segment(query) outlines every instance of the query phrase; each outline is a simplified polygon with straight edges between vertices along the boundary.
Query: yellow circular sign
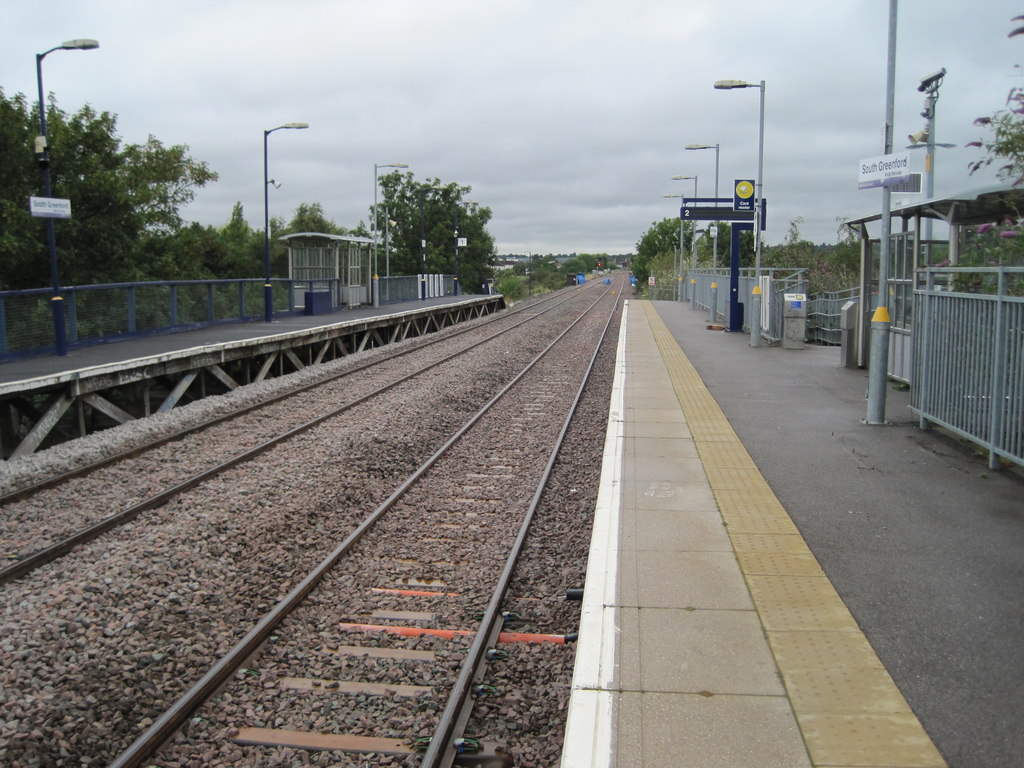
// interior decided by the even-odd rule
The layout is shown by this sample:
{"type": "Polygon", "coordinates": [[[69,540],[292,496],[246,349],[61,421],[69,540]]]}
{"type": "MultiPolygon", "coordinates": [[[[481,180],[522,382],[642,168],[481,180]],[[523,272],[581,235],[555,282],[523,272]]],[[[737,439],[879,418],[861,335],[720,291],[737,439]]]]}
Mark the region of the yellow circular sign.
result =
{"type": "Polygon", "coordinates": [[[754,194],[754,186],[748,181],[740,181],[735,188],[735,194],[739,197],[744,199],[749,198],[754,194]]]}

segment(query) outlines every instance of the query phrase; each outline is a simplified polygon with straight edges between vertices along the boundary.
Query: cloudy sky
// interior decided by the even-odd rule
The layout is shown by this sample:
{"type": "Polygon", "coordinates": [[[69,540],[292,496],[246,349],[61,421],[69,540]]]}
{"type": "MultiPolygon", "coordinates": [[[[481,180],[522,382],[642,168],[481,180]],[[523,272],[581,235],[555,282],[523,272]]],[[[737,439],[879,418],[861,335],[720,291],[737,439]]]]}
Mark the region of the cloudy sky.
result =
{"type": "MultiPolygon", "coordinates": [[[[55,51],[44,61],[44,86],[68,112],[88,104],[117,115],[122,140],[139,144],[151,133],[165,144],[183,144],[220,175],[185,211],[187,219],[216,227],[226,223],[237,200],[254,228],[263,223],[263,131],[290,121],[308,122],[310,130],[274,132],[270,137],[270,176],[283,184],[270,190],[270,215],[288,218],[300,202],[320,202],[331,219],[346,227],[367,219],[373,196],[373,164],[407,163],[418,178],[472,186],[471,198],[493,209],[492,230],[499,252],[630,252],[652,222],[678,213],[678,203],[663,194],[693,194],[693,181],[671,181],[672,175],[697,175],[699,196],[714,195],[715,151],[684,151],[686,143],[720,144],[720,194],[731,193],[732,180],[756,176],[759,90],[713,90],[716,79],[766,81],[764,191],[768,207],[767,243],[782,242],[792,220],[801,217],[801,234],[815,242],[836,242],[837,220],[877,212],[882,192],[857,190],[858,161],[882,154],[889,0],[501,0],[49,0],[41,4],[5,3],[0,41],[0,88],[36,99],[35,55],[72,38],[96,38],[98,51],[55,51]]],[[[1023,85],[1024,38],[1007,39],[1024,4],[1010,0],[899,0],[896,67],[895,136],[898,151],[923,124],[920,79],[944,66],[948,71],[938,102],[936,139],[959,147],[937,150],[935,190],[944,194],[994,182],[993,173],[968,175],[968,165],[980,152],[962,145],[985,134],[972,121],[1002,108],[1009,88],[1023,85]]]]}

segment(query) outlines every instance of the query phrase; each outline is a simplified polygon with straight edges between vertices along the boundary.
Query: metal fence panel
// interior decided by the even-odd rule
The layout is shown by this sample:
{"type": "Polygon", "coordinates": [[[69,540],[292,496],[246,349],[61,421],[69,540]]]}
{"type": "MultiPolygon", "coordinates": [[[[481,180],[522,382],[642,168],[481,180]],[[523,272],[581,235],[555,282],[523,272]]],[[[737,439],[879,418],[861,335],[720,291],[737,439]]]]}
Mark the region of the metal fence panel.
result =
{"type": "Polygon", "coordinates": [[[841,309],[849,301],[858,301],[860,294],[859,287],[853,287],[841,291],[821,292],[811,295],[808,304],[807,329],[807,340],[813,342],[829,345],[839,345],[841,341],[841,309]]]}
{"type": "Polygon", "coordinates": [[[49,290],[42,289],[33,291],[5,292],[0,299],[0,327],[3,331],[3,336],[0,340],[0,354],[7,355],[23,354],[36,349],[51,349],[55,347],[54,328],[51,303],[51,294],[49,290]]]}
{"type": "Polygon", "coordinates": [[[915,317],[914,374],[910,408],[921,417],[923,427],[931,421],[975,442],[990,452],[989,466],[998,466],[1000,456],[1024,466],[1024,281],[1024,268],[970,268],[923,269],[927,285],[915,291],[915,317]],[[958,292],[966,274],[986,276],[987,292],[958,292]]]}

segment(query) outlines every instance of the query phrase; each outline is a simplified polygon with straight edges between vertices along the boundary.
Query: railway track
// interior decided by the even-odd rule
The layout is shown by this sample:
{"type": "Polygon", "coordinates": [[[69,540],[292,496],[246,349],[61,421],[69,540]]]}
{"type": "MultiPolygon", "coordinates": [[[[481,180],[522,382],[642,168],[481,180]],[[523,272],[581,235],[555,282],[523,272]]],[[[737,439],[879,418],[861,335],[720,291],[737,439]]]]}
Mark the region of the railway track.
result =
{"type": "Polygon", "coordinates": [[[199,422],[0,495],[4,565],[0,569],[0,584],[20,577],[116,527],[129,523],[140,515],[310,429],[439,366],[456,362],[458,358],[539,320],[573,299],[557,294],[516,313],[494,316],[478,325],[359,364],[199,422]],[[26,534],[22,522],[34,523],[43,515],[48,523],[43,533],[33,524],[26,534]],[[89,501],[69,506],[62,500],[70,497],[89,501]],[[206,461],[180,462],[181,453],[206,461]],[[463,342],[452,350],[453,338],[463,342]],[[181,467],[169,473],[167,467],[181,467]]]}
{"type": "MultiPolygon", "coordinates": [[[[467,427],[420,463],[400,492],[392,490],[370,515],[381,522],[355,525],[349,509],[330,511],[341,520],[325,523],[326,508],[309,515],[307,509],[274,524],[275,536],[291,530],[297,518],[305,517],[313,530],[293,530],[300,546],[280,551],[296,555],[294,564],[277,561],[267,567],[266,558],[276,553],[252,540],[252,547],[262,563],[245,577],[258,581],[273,572],[276,583],[258,588],[253,598],[250,586],[221,621],[227,632],[212,633],[211,626],[217,624],[218,601],[226,602],[223,593],[232,587],[206,583],[219,571],[208,561],[202,569],[194,559],[183,557],[178,569],[186,573],[151,600],[163,618],[173,617],[176,624],[189,623],[207,634],[188,639],[190,659],[158,642],[146,649],[151,660],[144,666],[160,673],[147,677],[149,685],[138,683],[130,691],[152,694],[140,707],[140,696],[125,696],[115,707],[104,701],[95,706],[103,710],[133,709],[134,718],[121,729],[105,715],[96,721],[106,732],[106,750],[97,747],[96,756],[107,761],[125,733],[146,732],[136,741],[151,751],[170,738],[168,765],[222,759],[225,766],[238,758],[220,756],[242,749],[258,750],[249,756],[259,765],[262,755],[288,748],[244,745],[254,740],[252,728],[260,729],[260,738],[284,732],[311,733],[310,727],[320,726],[319,734],[343,735],[359,739],[380,738],[403,743],[387,764],[449,764],[455,749],[455,733],[462,731],[467,716],[461,706],[472,699],[482,673],[479,665],[460,664],[457,675],[452,665],[465,651],[465,660],[493,649],[507,608],[503,607],[513,563],[484,555],[494,541],[508,542],[513,508],[523,517],[533,512],[542,494],[543,481],[536,478],[550,472],[554,454],[552,431],[565,435],[561,420],[554,417],[556,400],[563,409],[575,366],[577,378],[574,398],[579,398],[579,362],[563,351],[568,341],[564,338],[541,359],[559,363],[528,396],[526,377],[501,397],[492,397],[485,417],[481,412],[467,427]],[[339,668],[366,668],[370,679],[343,683],[356,688],[344,695],[357,698],[368,709],[360,710],[358,727],[352,729],[351,706],[339,706],[335,726],[329,713],[310,716],[309,692],[338,692],[343,686],[337,675],[325,674],[339,668]],[[423,675],[423,659],[408,658],[396,645],[394,626],[426,624],[422,629],[456,631],[450,639],[427,633],[412,640],[415,658],[420,651],[432,653],[441,665],[423,675]],[[297,712],[282,710],[272,718],[249,718],[258,724],[237,723],[217,728],[212,724],[228,722],[222,708],[256,712],[266,707],[259,695],[275,699],[296,698],[297,712]],[[157,714],[195,678],[198,657],[222,659],[176,701],[187,699],[196,691],[203,694],[178,712],[189,710],[187,715],[157,714]],[[314,544],[320,537],[343,542],[310,569],[303,566],[319,557],[314,544]],[[382,701],[398,702],[397,713],[414,711],[402,726],[398,725],[399,714],[381,712],[381,718],[370,718],[368,712],[376,712],[382,701]],[[416,665],[427,684],[396,682],[392,678],[405,676],[416,665]],[[426,529],[431,533],[400,544],[399,533],[426,529]],[[496,574],[505,587],[485,593],[483,575],[491,582],[496,574]],[[285,666],[292,670],[287,684],[269,676],[285,666]],[[281,609],[294,598],[304,602],[297,615],[281,609]],[[245,688],[258,694],[252,706],[240,704],[245,688]],[[433,721],[459,723],[424,733],[433,721]],[[458,717],[448,715],[449,702],[460,700],[458,717]],[[493,447],[507,444],[514,449],[500,457],[493,447]],[[201,704],[213,690],[223,691],[212,703],[201,704]],[[429,738],[424,752],[416,752],[417,739],[429,738]],[[534,479],[529,493],[523,484],[529,476],[534,479]],[[373,693],[373,686],[383,686],[384,697],[373,693]],[[369,631],[365,624],[393,627],[369,631]],[[259,649],[259,670],[251,659],[259,649]],[[536,448],[537,440],[548,446],[543,452],[536,448]],[[440,693],[453,684],[453,696],[440,693]],[[237,695],[230,692],[236,684],[242,687],[237,695]],[[186,584],[192,585],[193,592],[185,596],[186,584]],[[538,460],[538,451],[546,456],[544,463],[538,460]],[[340,608],[338,595],[343,595],[344,609],[340,608]],[[446,704],[438,714],[442,696],[446,704]],[[241,637],[243,627],[253,627],[241,637]],[[404,685],[420,686],[406,691],[404,685]],[[473,461],[485,456],[484,464],[473,461]],[[198,604],[215,600],[212,606],[198,604]],[[244,600],[246,610],[237,610],[244,600]],[[280,727],[290,722],[295,728],[280,727]]],[[[17,602],[32,590],[50,583],[49,592],[61,598],[78,589],[95,596],[89,581],[100,572],[81,573],[79,561],[106,562],[116,557],[111,550],[93,551],[92,543],[61,563],[53,574],[55,564],[8,586],[7,606],[26,607],[17,602]],[[76,579],[84,582],[71,587],[67,581],[76,579]]],[[[130,623],[138,629],[141,622],[125,622],[117,615],[85,622],[84,643],[72,642],[100,666],[117,667],[117,662],[91,650],[90,635],[100,634],[113,638],[130,623]]],[[[197,498],[211,503],[211,483],[183,495],[193,501],[178,500],[155,512],[157,528],[174,524],[178,513],[195,505],[197,498]]],[[[355,491],[335,495],[324,493],[319,505],[347,504],[357,497],[380,498],[387,477],[372,478],[355,491]]],[[[562,608],[558,627],[520,633],[543,638],[546,645],[563,647],[559,641],[571,628],[572,609],[562,608]]],[[[417,383],[412,398],[424,397],[423,406],[436,408],[439,401],[427,401],[424,392],[436,392],[439,381],[452,388],[452,374],[438,370],[424,377],[433,379],[433,383],[417,383]]],[[[301,450],[297,443],[315,446],[325,443],[323,432],[331,427],[320,425],[288,443],[288,454],[301,450]]],[[[56,740],[60,750],[80,759],[87,746],[62,731],[56,740]]],[[[204,555],[219,564],[242,557],[237,545],[227,551],[212,549],[204,555]]],[[[117,758],[116,765],[138,765],[149,757],[133,755],[134,746],[117,758]]],[[[240,472],[261,470],[230,469],[216,482],[228,486],[240,481],[240,472]]],[[[0,722],[0,756],[14,744],[0,722]]],[[[123,670],[103,683],[108,687],[127,684],[123,670]]],[[[224,524],[218,515],[198,515],[209,528],[224,524]]],[[[15,722],[18,735],[26,729],[17,707],[8,723],[15,722]]],[[[167,552],[150,543],[138,550],[159,557],[167,552]]],[[[135,529],[116,534],[119,543],[139,537],[135,529]]],[[[166,631],[163,639],[179,645],[185,636],[166,631]]],[[[480,371],[494,370],[496,359],[481,360],[480,371]]],[[[264,502],[259,484],[250,494],[257,503],[264,502]]],[[[607,307],[618,299],[612,294],[596,302],[607,307]]],[[[68,618],[58,619],[60,633],[67,634],[68,618]]],[[[126,567],[119,566],[111,572],[122,578],[126,567]]],[[[506,348],[496,355],[497,360],[511,356],[506,348]]],[[[174,539],[169,548],[183,547],[182,539],[174,539]]],[[[100,595],[112,591],[109,585],[97,588],[100,595]]],[[[472,739],[460,743],[463,749],[477,743],[472,739]]],[[[146,621],[144,632],[152,631],[156,624],[146,621]]],[[[549,362],[537,362],[536,369],[553,365],[549,362]]],[[[376,462],[354,468],[357,474],[376,462]]],[[[576,325],[567,336],[583,333],[576,325]]],[[[199,537],[210,543],[209,529],[199,537]]],[[[108,576],[99,578],[101,584],[117,578],[108,576]]],[[[520,548],[526,533],[516,535],[520,548]]],[[[79,764],[55,759],[52,764],[79,764]]],[[[338,454],[327,455],[327,467],[338,454]]],[[[302,749],[324,749],[304,743],[302,749]]],[[[272,457],[264,457],[253,463],[262,464],[272,457]]],[[[283,491],[298,491],[300,483],[283,491]]],[[[378,446],[385,453],[394,445],[378,446]]],[[[136,662],[146,654],[132,654],[136,662]]],[[[528,605],[532,599],[528,596],[520,598],[528,605]]],[[[22,741],[33,738],[31,729],[22,741]]],[[[402,428],[404,416],[395,422],[402,428]]],[[[227,531],[229,539],[238,532],[227,531]]],[[[550,603],[551,593],[542,597],[550,603]]],[[[48,602],[44,599],[31,608],[48,602]]]]}

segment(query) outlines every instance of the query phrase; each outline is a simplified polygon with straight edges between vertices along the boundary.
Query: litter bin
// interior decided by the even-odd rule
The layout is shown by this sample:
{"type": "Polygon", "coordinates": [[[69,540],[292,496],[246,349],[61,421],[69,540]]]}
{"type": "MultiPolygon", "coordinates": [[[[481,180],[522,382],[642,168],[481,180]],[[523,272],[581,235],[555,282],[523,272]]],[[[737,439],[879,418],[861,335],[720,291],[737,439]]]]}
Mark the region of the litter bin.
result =
{"type": "Polygon", "coordinates": [[[781,346],[786,349],[804,349],[806,334],[806,294],[800,293],[785,293],[784,298],[783,321],[783,336],[781,346]]]}
{"type": "Polygon", "coordinates": [[[308,291],[304,293],[304,315],[316,315],[330,313],[332,310],[332,299],[330,291],[308,291]]]}

